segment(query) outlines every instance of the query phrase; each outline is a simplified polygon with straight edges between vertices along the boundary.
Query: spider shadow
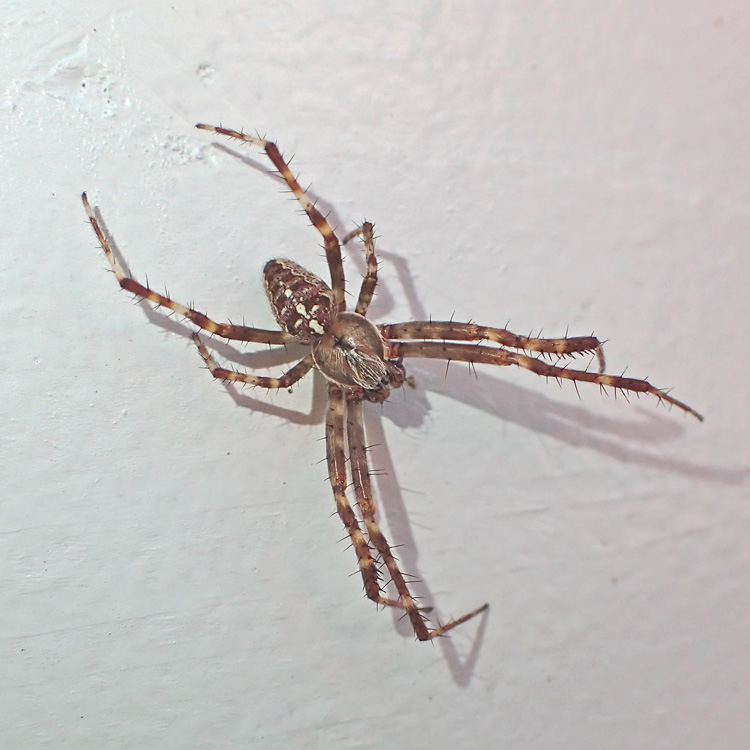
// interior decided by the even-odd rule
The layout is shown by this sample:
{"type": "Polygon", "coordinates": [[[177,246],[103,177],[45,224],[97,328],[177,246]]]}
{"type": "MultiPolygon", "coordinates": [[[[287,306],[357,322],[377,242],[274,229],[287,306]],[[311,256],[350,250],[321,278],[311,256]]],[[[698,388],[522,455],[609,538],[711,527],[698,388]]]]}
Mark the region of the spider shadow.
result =
{"type": "MultiPolygon", "coordinates": [[[[427,615],[435,628],[451,618],[439,618],[439,610],[435,605],[435,599],[419,568],[419,549],[412,531],[412,525],[404,502],[402,484],[397,477],[397,471],[387,445],[382,418],[371,410],[366,410],[364,414],[365,429],[370,446],[368,453],[378,468],[370,467],[378,490],[378,494],[392,537],[398,540],[398,545],[392,545],[398,556],[399,566],[403,572],[408,573],[411,591],[422,607],[428,610],[427,615]]],[[[470,621],[478,624],[467,654],[460,655],[453,636],[459,632],[455,631],[438,639],[454,680],[458,685],[468,685],[474,671],[486,631],[489,609],[470,621]]],[[[407,618],[397,610],[392,610],[393,625],[403,638],[413,637],[413,630],[407,618]]],[[[470,623],[460,625],[460,634],[465,633],[470,623]]],[[[479,606],[482,602],[470,602],[468,606],[479,606]]]]}
{"type": "MultiPolygon", "coordinates": [[[[456,377],[453,373],[456,363],[447,368],[438,361],[411,359],[409,372],[424,389],[499,418],[505,424],[514,424],[572,447],[581,448],[613,459],[620,463],[638,465],[674,474],[725,485],[742,484],[750,475],[750,469],[745,466],[720,466],[698,461],[684,460],[659,453],[659,446],[678,439],[683,436],[693,420],[675,407],[667,407],[645,394],[642,405],[640,398],[624,397],[630,406],[615,418],[583,403],[587,390],[582,388],[577,404],[539,391],[539,385],[522,386],[496,376],[492,370],[465,370],[456,377]]],[[[423,409],[432,410],[427,399],[426,403],[417,405],[417,410],[405,409],[402,413],[412,420],[403,426],[417,426],[423,409]]],[[[394,423],[404,422],[400,416],[394,415],[394,423]]],[[[601,395],[593,389],[587,389],[596,398],[601,395]]]]}
{"type": "MultiPolygon", "coordinates": [[[[480,370],[467,366],[465,370],[471,377],[457,380],[452,372],[463,363],[447,363],[436,360],[413,358],[406,361],[408,373],[416,377],[417,389],[403,388],[404,402],[394,409],[395,393],[384,406],[384,415],[401,429],[420,428],[432,410],[427,392],[433,392],[498,417],[505,423],[513,423],[571,446],[588,449],[622,462],[642,465],[678,474],[728,484],[741,484],[750,474],[746,467],[728,468],[658,456],[638,446],[651,446],[680,438],[686,429],[670,412],[639,406],[620,417],[606,416],[585,405],[581,397],[578,404],[572,404],[540,392],[537,378],[531,378],[529,387],[520,386],[495,375],[496,369],[489,367],[480,370]]],[[[410,310],[411,320],[446,319],[429,315],[419,297],[408,260],[379,246],[376,251],[380,260],[393,266],[410,310]]],[[[392,309],[392,296],[379,294],[384,287],[379,284],[378,294],[370,308],[373,320],[385,315],[392,309]]],[[[646,395],[642,403],[650,401],[658,408],[660,403],[646,395]]],[[[627,402],[635,399],[622,396],[627,402]]]]}
{"type": "Polygon", "coordinates": [[[723,467],[661,455],[656,451],[659,445],[674,441],[684,435],[686,428],[668,412],[659,412],[654,398],[654,409],[633,405],[626,415],[614,417],[597,412],[582,403],[571,403],[500,378],[484,371],[462,378],[453,375],[454,364],[446,376],[445,367],[436,362],[411,360],[409,373],[415,375],[419,388],[416,402],[398,414],[386,412],[386,416],[399,426],[406,428],[419,427],[422,415],[432,411],[426,392],[438,394],[466,406],[495,416],[505,424],[515,424],[539,435],[546,436],[566,445],[600,454],[622,463],[644,466],[665,472],[728,485],[741,484],[750,474],[746,467],[723,467]]]}

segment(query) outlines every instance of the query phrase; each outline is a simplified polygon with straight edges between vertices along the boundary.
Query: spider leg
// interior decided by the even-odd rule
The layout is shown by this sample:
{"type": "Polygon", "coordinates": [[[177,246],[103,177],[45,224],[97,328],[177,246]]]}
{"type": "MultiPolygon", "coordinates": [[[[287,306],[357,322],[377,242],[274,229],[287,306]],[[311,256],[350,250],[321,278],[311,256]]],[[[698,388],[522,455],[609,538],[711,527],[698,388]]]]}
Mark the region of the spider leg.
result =
{"type": "Polygon", "coordinates": [[[378,263],[375,251],[375,243],[372,223],[365,221],[362,226],[347,235],[341,243],[345,245],[355,237],[361,236],[365,245],[366,267],[366,273],[361,286],[359,295],[355,310],[357,314],[365,315],[372,300],[377,283],[378,263]]]}
{"type": "Polygon", "coordinates": [[[189,320],[204,330],[230,340],[234,340],[270,344],[284,344],[295,340],[292,336],[281,331],[273,331],[228,323],[218,323],[193,308],[177,302],[165,295],[160,294],[126,275],[113,252],[104,232],[89,203],[86,193],[82,193],[82,199],[89,221],[108,260],[121,288],[141,298],[171,310],[189,320]]]}
{"type": "Polygon", "coordinates": [[[304,358],[278,378],[254,375],[220,367],[214,360],[201,340],[198,334],[194,332],[192,337],[202,358],[213,377],[225,381],[239,382],[270,389],[288,388],[305,376],[314,365],[311,353],[304,358]]]}
{"type": "Polygon", "coordinates": [[[347,400],[347,431],[352,478],[358,503],[364,524],[371,543],[380,555],[400,596],[398,602],[382,601],[380,602],[403,608],[410,620],[416,636],[421,641],[430,640],[440,636],[485,610],[488,606],[487,603],[464,616],[432,630],[428,628],[423,614],[409,590],[403,575],[387,541],[375,519],[376,508],[370,482],[370,472],[367,459],[361,400],[354,395],[347,400]]]}
{"type": "Polygon", "coordinates": [[[655,387],[645,380],[604,374],[555,366],[536,358],[499,348],[482,345],[472,345],[448,342],[420,341],[407,342],[389,341],[390,357],[420,357],[453,360],[504,366],[514,365],[531,371],[546,378],[564,379],[576,382],[589,382],[597,384],[602,388],[610,387],[616,390],[651,394],[660,400],[673,405],[703,421],[703,417],[688,405],[672,397],[664,391],[655,387]]]}
{"type": "Polygon", "coordinates": [[[322,236],[326,255],[331,277],[332,288],[340,310],[345,310],[345,283],[340,244],[331,226],[300,186],[280,152],[275,143],[259,137],[251,136],[241,132],[219,126],[215,126],[199,123],[196,128],[226,136],[261,147],[287,184],[306,213],[313,225],[322,236]]]}
{"type": "Polygon", "coordinates": [[[379,572],[367,541],[346,495],[347,476],[346,471],[345,436],[345,425],[346,403],[342,389],[334,383],[328,383],[328,403],[326,417],[326,451],[329,476],[336,504],[337,511],[348,533],[355,551],[364,585],[366,596],[373,601],[384,604],[391,604],[382,597],[379,572]]]}
{"type": "Polygon", "coordinates": [[[541,338],[521,336],[504,329],[482,326],[471,323],[460,323],[452,321],[413,321],[379,326],[382,336],[387,339],[437,339],[459,341],[490,341],[506,347],[553,355],[562,357],[588,353],[596,353],[600,366],[600,372],[604,371],[604,363],[601,343],[595,336],[581,337],[541,338]]]}

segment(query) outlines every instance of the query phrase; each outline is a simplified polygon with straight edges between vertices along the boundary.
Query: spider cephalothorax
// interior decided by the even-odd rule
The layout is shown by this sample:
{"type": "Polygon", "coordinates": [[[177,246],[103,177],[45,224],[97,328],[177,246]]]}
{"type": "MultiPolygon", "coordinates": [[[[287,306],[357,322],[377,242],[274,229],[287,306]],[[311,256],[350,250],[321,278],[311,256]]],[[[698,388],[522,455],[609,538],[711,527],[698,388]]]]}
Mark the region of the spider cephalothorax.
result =
{"type": "Polygon", "coordinates": [[[407,357],[435,358],[504,366],[517,366],[548,378],[592,383],[624,392],[648,393],[701,419],[695,410],[644,380],[605,374],[601,343],[594,336],[547,339],[521,336],[503,329],[451,321],[416,321],[376,326],[365,317],[377,283],[377,263],[372,223],[367,222],[345,238],[362,237],[368,266],[354,310],[346,311],[345,284],[340,244],[336,234],[299,185],[274,143],[233,130],[202,124],[196,127],[261,147],[323,238],[331,285],[289,259],[273,259],[264,268],[264,285],[281,332],[213,321],[209,317],[143,285],[124,273],[85,195],[83,201],[89,219],[122,289],[183,316],[201,329],[229,340],[281,345],[294,341],[310,346],[310,353],[279,378],[252,375],[218,366],[196,332],[192,336],[204,361],[214,378],[268,388],[289,388],[315,366],[328,381],[328,404],[326,418],[326,451],[328,472],[338,512],[355,550],[366,596],[378,604],[404,610],[419,640],[432,640],[487,609],[486,604],[446,624],[430,630],[423,609],[419,607],[376,520],[362,414],[362,401],[383,402],[392,388],[399,387],[406,379],[402,360],[407,357]],[[600,370],[575,369],[544,361],[544,356],[563,358],[595,353],[600,370]],[[390,599],[382,582],[381,566],[385,567],[398,594],[390,599]],[[346,493],[352,486],[360,515],[356,514],[346,493]]]}
{"type": "Polygon", "coordinates": [[[363,316],[354,312],[341,312],[334,318],[326,333],[312,340],[312,352],[315,364],[327,379],[347,388],[359,388],[363,390],[362,397],[367,400],[381,402],[386,399],[390,388],[400,387],[405,379],[405,373],[401,360],[387,360],[385,352],[385,343],[377,327],[363,316]]]}

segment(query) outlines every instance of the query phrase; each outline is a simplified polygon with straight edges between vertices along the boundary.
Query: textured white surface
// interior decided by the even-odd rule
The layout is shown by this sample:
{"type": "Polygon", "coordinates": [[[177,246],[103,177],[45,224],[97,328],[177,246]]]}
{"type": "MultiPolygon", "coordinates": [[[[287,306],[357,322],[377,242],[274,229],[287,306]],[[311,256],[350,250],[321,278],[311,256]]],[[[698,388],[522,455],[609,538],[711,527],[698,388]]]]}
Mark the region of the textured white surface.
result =
{"type": "MultiPolygon", "coordinates": [[[[750,11],[743,1],[505,2],[170,2],[8,3],[3,11],[0,264],[2,321],[0,565],[0,746],[9,748],[462,747],[491,748],[745,748],[750,730],[750,571],[748,325],[750,11]],[[271,325],[258,275],[268,256],[290,256],[324,274],[317,237],[272,180],[191,126],[199,120],[259,130],[296,155],[295,168],[346,230],[365,217],[378,223],[383,284],[373,310],[379,321],[448,316],[554,334],[595,332],[606,340],[611,371],[651,377],[706,414],[704,425],[646,399],[630,403],[544,382],[527,373],[482,370],[476,379],[459,366],[413,363],[418,384],[369,414],[381,504],[406,569],[421,576],[441,616],[456,615],[489,600],[490,614],[434,646],[414,643],[408,629],[364,600],[324,476],[321,383],[309,378],[290,395],[246,391],[240,407],[203,370],[182,325],[148,314],[118,291],[84,217],[78,194],[87,189],[134,274],[221,318],[271,325]]],[[[239,359],[278,371],[283,360],[264,353],[239,359]]],[[[352,257],[348,276],[358,279],[362,259],[352,257]]]]}

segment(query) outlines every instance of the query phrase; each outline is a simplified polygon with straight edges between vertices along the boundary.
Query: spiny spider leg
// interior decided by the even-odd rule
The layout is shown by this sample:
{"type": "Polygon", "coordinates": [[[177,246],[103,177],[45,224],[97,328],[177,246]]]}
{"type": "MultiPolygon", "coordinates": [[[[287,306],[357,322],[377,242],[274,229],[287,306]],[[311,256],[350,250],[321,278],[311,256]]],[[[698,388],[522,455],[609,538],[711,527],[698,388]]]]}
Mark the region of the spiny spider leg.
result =
{"type": "Polygon", "coordinates": [[[375,548],[386,566],[399,593],[399,600],[384,600],[380,596],[378,602],[406,610],[418,636],[425,635],[419,639],[425,640],[428,632],[416,602],[410,594],[387,541],[375,520],[376,507],[371,488],[369,468],[366,457],[366,447],[363,426],[362,401],[355,396],[349,396],[346,400],[346,431],[349,449],[350,468],[357,501],[370,542],[375,548]]]}
{"type": "Polygon", "coordinates": [[[377,283],[378,263],[375,251],[375,243],[372,223],[365,221],[361,226],[349,234],[343,239],[342,244],[346,245],[350,240],[356,237],[362,237],[365,249],[366,265],[366,273],[363,279],[355,310],[357,314],[365,315],[372,300],[377,283]]]}
{"type": "Polygon", "coordinates": [[[147,300],[159,306],[167,308],[182,316],[208,332],[230,340],[282,345],[294,341],[292,336],[281,331],[274,331],[227,323],[217,323],[195,309],[180,303],[145,286],[125,274],[113,252],[107,239],[89,203],[86,193],[84,191],[82,199],[89,221],[108,260],[121,288],[139,297],[147,300]]]}
{"type": "Polygon", "coordinates": [[[508,347],[564,357],[578,354],[597,353],[601,351],[601,342],[594,336],[583,337],[537,338],[518,335],[504,329],[482,326],[471,323],[460,323],[452,321],[413,321],[378,326],[385,339],[436,339],[460,341],[478,341],[487,340],[508,347]]]}
{"type": "Polygon", "coordinates": [[[222,135],[255,145],[263,149],[289,187],[308,216],[312,224],[322,236],[331,277],[331,284],[339,310],[345,310],[345,280],[340,245],[338,239],[327,220],[315,206],[306,193],[300,186],[280,152],[275,143],[262,138],[248,135],[238,131],[222,127],[199,123],[196,128],[222,135]]]}
{"type": "Polygon", "coordinates": [[[484,345],[474,345],[446,342],[424,341],[393,341],[388,343],[389,355],[394,358],[405,357],[434,358],[504,366],[515,365],[547,378],[565,379],[577,382],[589,382],[623,391],[652,394],[659,399],[675,406],[703,421],[703,417],[686,404],[672,397],[668,393],[653,386],[645,380],[602,374],[556,366],[532,357],[503,349],[484,345]]]}
{"type": "Polygon", "coordinates": [[[404,609],[410,620],[418,640],[424,641],[433,639],[442,635],[488,608],[486,604],[458,619],[432,630],[428,628],[423,615],[408,588],[407,584],[388,543],[375,519],[376,508],[370,482],[370,472],[367,459],[361,400],[354,394],[347,399],[347,431],[352,478],[358,505],[371,543],[386,566],[399,595],[398,602],[379,600],[383,603],[398,606],[404,609]]]}
{"type": "Polygon", "coordinates": [[[288,388],[297,382],[308,373],[314,364],[312,354],[308,355],[278,378],[254,375],[220,367],[211,356],[198,334],[194,332],[191,337],[195,343],[202,358],[213,377],[225,381],[237,382],[270,389],[288,388]]]}
{"type": "Polygon", "coordinates": [[[370,599],[376,602],[386,604],[391,603],[383,600],[380,582],[380,573],[372,556],[370,548],[346,495],[347,478],[345,444],[345,425],[346,403],[342,388],[329,381],[328,388],[328,402],[326,414],[326,455],[330,482],[332,487],[338,514],[350,538],[357,557],[366,595],[370,599]]]}

